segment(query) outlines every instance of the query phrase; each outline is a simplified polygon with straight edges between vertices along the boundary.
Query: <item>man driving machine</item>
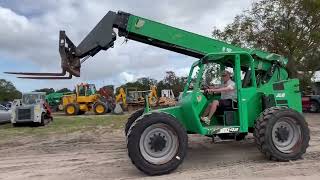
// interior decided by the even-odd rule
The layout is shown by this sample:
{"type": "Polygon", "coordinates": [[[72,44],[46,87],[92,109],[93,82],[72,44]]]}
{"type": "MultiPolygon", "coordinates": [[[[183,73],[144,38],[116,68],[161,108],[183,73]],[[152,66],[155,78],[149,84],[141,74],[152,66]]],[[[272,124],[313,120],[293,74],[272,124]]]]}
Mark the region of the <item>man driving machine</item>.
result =
{"type": "Polygon", "coordinates": [[[200,120],[209,125],[212,117],[217,110],[221,112],[227,107],[231,107],[233,102],[231,101],[237,101],[236,89],[234,81],[231,80],[231,74],[228,70],[223,70],[221,77],[222,75],[223,85],[222,83],[220,87],[211,87],[205,90],[209,93],[221,93],[221,99],[217,100],[215,100],[207,106],[207,107],[200,120]]]}

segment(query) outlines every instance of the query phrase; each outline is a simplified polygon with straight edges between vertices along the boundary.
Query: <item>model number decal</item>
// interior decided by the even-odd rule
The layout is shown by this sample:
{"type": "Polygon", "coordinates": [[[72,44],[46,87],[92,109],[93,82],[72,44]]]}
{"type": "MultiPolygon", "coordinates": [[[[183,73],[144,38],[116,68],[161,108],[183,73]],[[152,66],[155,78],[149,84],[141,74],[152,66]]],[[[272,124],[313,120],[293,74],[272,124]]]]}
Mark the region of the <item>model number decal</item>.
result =
{"type": "Polygon", "coordinates": [[[232,127],[230,128],[223,128],[218,131],[218,133],[229,133],[238,132],[239,130],[239,128],[232,127]]]}

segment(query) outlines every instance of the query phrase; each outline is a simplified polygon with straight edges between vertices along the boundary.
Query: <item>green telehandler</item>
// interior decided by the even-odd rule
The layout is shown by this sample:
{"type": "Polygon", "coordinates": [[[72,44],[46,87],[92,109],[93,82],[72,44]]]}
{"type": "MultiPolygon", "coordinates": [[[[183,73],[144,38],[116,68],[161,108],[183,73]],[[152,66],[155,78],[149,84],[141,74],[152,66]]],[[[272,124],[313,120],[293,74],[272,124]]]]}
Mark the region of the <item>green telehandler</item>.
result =
{"type": "Polygon", "coordinates": [[[51,93],[47,95],[46,96],[45,98],[49,105],[52,111],[63,111],[63,107],[62,98],[66,93],[65,93],[53,92],[55,93],[51,93]]]}
{"type": "Polygon", "coordinates": [[[107,50],[114,46],[117,35],[114,29],[118,29],[118,36],[122,37],[199,59],[192,66],[181,98],[176,106],[153,110],[149,108],[147,97],[145,108],[132,114],[125,127],[128,154],[133,164],[140,170],[149,175],[159,175],[169,173],[176,169],[183,161],[187,154],[188,134],[199,134],[210,137],[233,138],[239,140],[243,139],[248,133],[253,133],[258,149],[265,155],[267,159],[279,161],[287,161],[300,159],[308,147],[310,138],[308,125],[302,113],[301,97],[298,80],[289,78],[286,68],[287,58],[276,54],[258,50],[241,48],[227,43],[193,33],[121,11],[117,12],[109,11],[102,19],[76,47],[63,31],[60,31],[59,47],[62,71],[61,73],[45,73],[9,72],[7,73],[25,75],[19,78],[40,79],[69,79],[73,76],[79,77],[81,65],[88,57],[96,55],[100,50],[107,50]],[[201,122],[200,117],[210,102],[220,98],[220,94],[211,94],[203,91],[208,84],[206,73],[212,66],[218,67],[217,71],[227,69],[233,72],[233,79],[236,85],[237,99],[229,109],[225,109],[222,114],[213,116],[209,125],[201,122]],[[68,72],[70,76],[65,76],[68,72]]]}

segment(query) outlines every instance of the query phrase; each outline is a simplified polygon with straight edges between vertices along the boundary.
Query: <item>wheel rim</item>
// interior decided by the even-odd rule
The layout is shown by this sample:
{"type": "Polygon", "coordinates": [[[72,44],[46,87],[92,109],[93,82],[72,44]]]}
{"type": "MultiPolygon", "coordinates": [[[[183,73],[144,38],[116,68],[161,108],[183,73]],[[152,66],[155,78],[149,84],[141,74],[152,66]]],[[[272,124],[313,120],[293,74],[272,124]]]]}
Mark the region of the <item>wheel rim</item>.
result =
{"type": "Polygon", "coordinates": [[[68,114],[73,114],[75,112],[75,108],[72,106],[68,106],[67,110],[68,114]]]}
{"type": "Polygon", "coordinates": [[[145,160],[146,160],[150,163],[159,165],[160,164],[164,164],[170,161],[176,154],[178,150],[179,145],[178,140],[178,138],[176,134],[172,129],[172,128],[167,125],[162,123],[157,123],[159,124],[154,124],[145,129],[141,135],[139,145],[140,151],[145,160]]]}
{"type": "Polygon", "coordinates": [[[294,119],[286,117],[287,118],[282,118],[277,121],[274,125],[272,129],[272,138],[274,146],[281,152],[284,153],[291,153],[296,150],[295,149],[299,147],[300,142],[302,138],[301,132],[300,125],[298,125],[294,119]]]}
{"type": "Polygon", "coordinates": [[[103,113],[105,109],[103,105],[97,105],[96,108],[96,112],[99,113],[103,113]]]}
{"type": "Polygon", "coordinates": [[[60,104],[58,107],[58,108],[61,112],[63,109],[63,105],[60,104]]]}

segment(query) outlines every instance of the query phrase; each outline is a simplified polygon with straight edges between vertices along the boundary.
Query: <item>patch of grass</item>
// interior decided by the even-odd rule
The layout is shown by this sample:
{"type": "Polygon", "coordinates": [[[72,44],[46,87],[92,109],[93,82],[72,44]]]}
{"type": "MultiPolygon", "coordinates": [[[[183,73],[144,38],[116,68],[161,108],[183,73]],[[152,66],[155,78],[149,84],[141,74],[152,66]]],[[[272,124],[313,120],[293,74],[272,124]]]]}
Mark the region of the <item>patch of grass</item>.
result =
{"type": "Polygon", "coordinates": [[[14,138],[18,136],[47,136],[51,134],[67,134],[72,133],[78,131],[87,131],[96,129],[101,128],[113,130],[123,128],[126,121],[129,115],[115,115],[99,116],[94,115],[90,116],[71,116],[67,117],[63,116],[59,116],[55,117],[53,122],[48,125],[44,127],[33,127],[29,126],[19,127],[14,127],[10,124],[0,125],[0,140],[2,140],[10,138],[14,138]]]}

